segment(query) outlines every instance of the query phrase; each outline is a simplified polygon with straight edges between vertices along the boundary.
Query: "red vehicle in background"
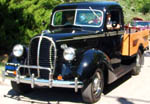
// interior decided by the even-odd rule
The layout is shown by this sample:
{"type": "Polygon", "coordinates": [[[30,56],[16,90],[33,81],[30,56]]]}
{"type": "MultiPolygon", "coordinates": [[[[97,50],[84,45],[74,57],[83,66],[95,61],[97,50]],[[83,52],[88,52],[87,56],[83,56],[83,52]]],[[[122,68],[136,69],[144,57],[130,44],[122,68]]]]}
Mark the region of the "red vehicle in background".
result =
{"type": "Polygon", "coordinates": [[[137,31],[141,30],[150,29],[150,21],[144,21],[143,19],[135,17],[135,19],[134,17],[132,21],[129,25],[130,28],[131,26],[131,29],[135,29],[137,31]]]}

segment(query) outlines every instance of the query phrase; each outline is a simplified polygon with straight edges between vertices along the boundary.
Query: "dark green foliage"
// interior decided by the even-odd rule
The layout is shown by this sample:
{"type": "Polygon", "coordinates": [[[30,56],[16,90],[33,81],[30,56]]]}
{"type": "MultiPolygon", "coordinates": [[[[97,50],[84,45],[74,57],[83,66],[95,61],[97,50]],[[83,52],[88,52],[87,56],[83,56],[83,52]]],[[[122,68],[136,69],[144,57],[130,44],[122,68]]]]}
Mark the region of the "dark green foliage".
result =
{"type": "Polygon", "coordinates": [[[150,18],[150,0],[118,0],[118,1],[121,5],[123,7],[125,19],[125,23],[128,23],[132,21],[130,20],[134,17],[138,17],[141,18],[145,20],[148,20],[149,22],[150,18]]]}
{"type": "MultiPolygon", "coordinates": [[[[94,0],[0,0],[0,54],[4,53],[8,52],[7,53],[11,51],[14,44],[20,43],[24,44],[28,44],[32,36],[33,37],[35,35],[48,28],[48,25],[50,21],[50,16],[52,9],[57,5],[66,2],[71,2],[90,1],[96,1],[94,0]],[[43,25],[43,22],[46,22],[46,25],[43,25]]],[[[133,16],[137,16],[139,15],[145,17],[145,18],[150,16],[146,16],[142,15],[145,14],[147,15],[150,11],[150,0],[134,0],[136,1],[130,0],[117,0],[122,6],[124,8],[125,20],[126,24],[133,16]]],[[[100,1],[104,1],[102,0],[97,0],[100,1]]]]}
{"type": "Polygon", "coordinates": [[[150,1],[147,3],[146,3],[143,5],[142,6],[140,9],[140,10],[143,14],[150,13],[150,1]]]}
{"type": "Polygon", "coordinates": [[[50,21],[50,15],[53,8],[60,3],[62,3],[61,0],[1,0],[0,3],[0,21],[1,19],[0,26],[0,54],[4,53],[5,52],[11,51],[11,50],[15,43],[16,45],[17,43],[28,44],[29,42],[30,38],[39,33],[41,33],[41,31],[46,29],[50,21]],[[46,25],[43,25],[43,22],[46,22],[46,25]]]}

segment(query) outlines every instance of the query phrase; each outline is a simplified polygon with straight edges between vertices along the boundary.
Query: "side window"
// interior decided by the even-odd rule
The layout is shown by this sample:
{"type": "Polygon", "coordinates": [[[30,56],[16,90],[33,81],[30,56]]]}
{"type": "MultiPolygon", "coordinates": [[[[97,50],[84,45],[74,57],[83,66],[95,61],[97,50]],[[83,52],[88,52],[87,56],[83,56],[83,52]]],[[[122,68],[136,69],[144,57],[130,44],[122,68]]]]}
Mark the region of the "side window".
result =
{"type": "Polygon", "coordinates": [[[67,11],[56,11],[53,18],[53,25],[57,26],[68,25],[72,25],[74,22],[75,10],[69,10],[67,11]]]}
{"type": "Polygon", "coordinates": [[[54,19],[54,25],[61,25],[62,23],[62,12],[56,12],[54,19]]]}
{"type": "Polygon", "coordinates": [[[119,10],[114,10],[112,11],[111,11],[108,13],[107,14],[106,26],[108,30],[120,29],[121,27],[121,12],[120,14],[119,10]]]}

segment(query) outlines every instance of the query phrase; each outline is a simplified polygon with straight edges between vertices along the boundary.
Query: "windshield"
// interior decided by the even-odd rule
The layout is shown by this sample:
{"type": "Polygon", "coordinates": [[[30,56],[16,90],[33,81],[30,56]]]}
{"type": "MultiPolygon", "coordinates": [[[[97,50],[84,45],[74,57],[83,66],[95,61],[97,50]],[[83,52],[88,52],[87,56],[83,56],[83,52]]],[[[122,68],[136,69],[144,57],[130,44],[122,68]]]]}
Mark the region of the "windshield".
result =
{"type": "Polygon", "coordinates": [[[103,19],[103,12],[99,10],[82,9],[81,9],[76,9],[78,10],[60,10],[55,12],[52,20],[52,25],[55,26],[62,26],[71,25],[78,26],[93,27],[100,27],[102,25],[103,19]]]}

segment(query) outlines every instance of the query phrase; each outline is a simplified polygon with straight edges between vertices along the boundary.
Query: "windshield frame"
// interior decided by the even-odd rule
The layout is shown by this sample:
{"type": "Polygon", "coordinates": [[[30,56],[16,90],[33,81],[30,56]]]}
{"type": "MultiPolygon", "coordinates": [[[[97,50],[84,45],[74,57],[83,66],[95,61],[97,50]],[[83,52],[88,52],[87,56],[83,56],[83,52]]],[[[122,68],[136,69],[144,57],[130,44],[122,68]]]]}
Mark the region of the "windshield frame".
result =
{"type": "MultiPolygon", "coordinates": [[[[94,9],[93,10],[94,12],[98,12],[97,11],[101,13],[102,17],[101,22],[99,25],[82,25],[76,24],[77,14],[78,11],[89,11],[93,12],[89,9],[65,9],[61,10],[58,10],[53,13],[51,25],[55,27],[62,27],[66,25],[54,25],[54,18],[56,13],[62,11],[75,11],[74,20],[72,25],[77,26],[83,27],[81,26],[86,27],[101,27],[103,23],[104,19],[104,14],[102,10],[94,9]]],[[[94,15],[94,14],[93,13],[93,15],[94,15]]]]}

